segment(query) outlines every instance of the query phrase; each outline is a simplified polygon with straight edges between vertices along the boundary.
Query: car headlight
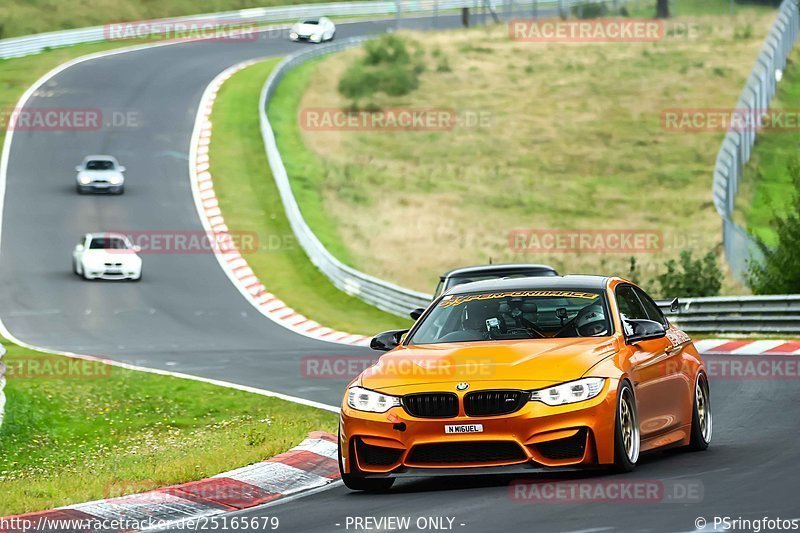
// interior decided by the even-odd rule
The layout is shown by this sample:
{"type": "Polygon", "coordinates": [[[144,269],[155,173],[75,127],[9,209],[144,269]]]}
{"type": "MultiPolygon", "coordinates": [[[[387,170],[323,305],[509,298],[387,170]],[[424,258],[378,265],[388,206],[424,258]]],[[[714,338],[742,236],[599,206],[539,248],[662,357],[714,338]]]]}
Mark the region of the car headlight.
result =
{"type": "Polygon", "coordinates": [[[312,40],[321,40],[321,34],[312,34],[310,38],[312,40]]]}
{"type": "Polygon", "coordinates": [[[118,185],[122,183],[122,179],[121,176],[115,176],[117,175],[110,177],[110,180],[109,180],[112,185],[118,185]]]}
{"type": "Polygon", "coordinates": [[[294,40],[298,39],[299,36],[297,32],[295,31],[293,31],[289,33],[290,39],[294,40]]]}
{"type": "Polygon", "coordinates": [[[535,401],[539,401],[551,406],[567,404],[588,400],[597,396],[602,390],[605,382],[605,378],[585,378],[579,380],[562,384],[544,389],[536,390],[531,392],[531,400],[535,401]]]}
{"type": "Polygon", "coordinates": [[[400,398],[380,393],[359,387],[353,387],[348,390],[348,405],[352,408],[356,410],[368,412],[383,413],[393,407],[400,406],[400,398]]]}
{"type": "Polygon", "coordinates": [[[79,182],[84,185],[86,185],[90,183],[91,182],[91,178],[89,176],[83,175],[79,177],[79,182]]]}

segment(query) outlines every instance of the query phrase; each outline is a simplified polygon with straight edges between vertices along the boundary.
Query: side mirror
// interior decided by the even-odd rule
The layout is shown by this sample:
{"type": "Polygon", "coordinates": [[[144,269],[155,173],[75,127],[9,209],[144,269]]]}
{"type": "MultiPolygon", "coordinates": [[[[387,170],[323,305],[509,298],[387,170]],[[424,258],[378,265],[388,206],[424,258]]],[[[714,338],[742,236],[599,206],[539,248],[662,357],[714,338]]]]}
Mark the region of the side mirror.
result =
{"type": "Polygon", "coordinates": [[[425,310],[424,308],[417,308],[410,312],[410,316],[414,321],[418,320],[425,310]]]}
{"type": "Polygon", "coordinates": [[[80,165],[79,165],[75,167],[75,169],[78,173],[79,172],[83,170],[83,167],[80,165]]]}
{"type": "Polygon", "coordinates": [[[680,307],[678,298],[674,298],[671,303],[670,306],[670,312],[673,313],[678,313],[680,309],[680,307]]]}
{"type": "Polygon", "coordinates": [[[141,247],[138,245],[134,245],[132,248],[132,250],[136,253],[142,252],[141,251],[141,247]]]}
{"type": "Polygon", "coordinates": [[[119,172],[124,172],[126,169],[126,167],[121,165],[118,168],[119,172]]]}
{"type": "Polygon", "coordinates": [[[666,337],[666,331],[663,325],[654,321],[642,319],[630,319],[623,322],[627,344],[634,344],[643,341],[666,337]]]}
{"type": "Polygon", "coordinates": [[[375,336],[370,343],[370,348],[379,351],[389,351],[400,345],[403,334],[404,335],[410,330],[394,330],[381,333],[375,336]]]}
{"type": "Polygon", "coordinates": [[[75,251],[80,252],[84,250],[84,245],[79,243],[75,247],[75,251]]]}

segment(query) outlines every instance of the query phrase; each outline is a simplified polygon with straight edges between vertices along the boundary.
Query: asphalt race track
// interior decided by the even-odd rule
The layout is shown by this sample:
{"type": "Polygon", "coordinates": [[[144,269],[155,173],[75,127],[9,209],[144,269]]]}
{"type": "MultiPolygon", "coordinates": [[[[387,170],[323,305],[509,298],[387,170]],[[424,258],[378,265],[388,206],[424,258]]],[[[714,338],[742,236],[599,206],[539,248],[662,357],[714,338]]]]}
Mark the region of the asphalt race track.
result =
{"type": "MultiPolygon", "coordinates": [[[[199,99],[207,84],[222,70],[245,59],[284,55],[303,46],[267,34],[257,41],[184,43],[120,54],[75,65],[52,78],[29,101],[28,106],[137,111],[142,121],[139,127],[102,129],[88,132],[16,132],[10,149],[0,255],[0,315],[6,327],[22,341],[47,348],[106,356],[119,361],[240,383],[335,405],[339,404],[344,384],[342,380],[308,380],[300,372],[300,358],[310,355],[371,354],[368,350],[319,342],[295,334],[266,319],[238,293],[211,254],[151,254],[144,256],[144,280],[140,283],[83,282],[71,273],[71,250],[81,235],[90,231],[202,231],[191,194],[188,170],[189,142],[199,99]],[[77,196],[74,187],[74,166],[89,153],[113,153],[127,168],[126,194],[121,197],[77,196]]],[[[800,452],[796,443],[800,428],[798,382],[786,381],[712,381],[715,435],[711,448],[703,453],[665,452],[643,457],[635,473],[627,476],[564,475],[550,480],[599,482],[650,481],[666,486],[701,488],[691,502],[675,503],[665,494],[662,502],[568,503],[513,501],[508,477],[472,477],[402,480],[388,494],[355,494],[342,487],[241,514],[248,516],[279,516],[282,531],[346,531],[349,518],[400,516],[453,518],[453,531],[590,531],[613,530],[694,531],[696,517],[726,516],[752,518],[800,518],[800,452]]],[[[391,22],[366,22],[339,26],[337,37],[383,32],[391,22]]],[[[431,27],[430,19],[404,20],[404,26],[431,27]]],[[[456,26],[459,19],[441,17],[438,24],[456,26]]]]}

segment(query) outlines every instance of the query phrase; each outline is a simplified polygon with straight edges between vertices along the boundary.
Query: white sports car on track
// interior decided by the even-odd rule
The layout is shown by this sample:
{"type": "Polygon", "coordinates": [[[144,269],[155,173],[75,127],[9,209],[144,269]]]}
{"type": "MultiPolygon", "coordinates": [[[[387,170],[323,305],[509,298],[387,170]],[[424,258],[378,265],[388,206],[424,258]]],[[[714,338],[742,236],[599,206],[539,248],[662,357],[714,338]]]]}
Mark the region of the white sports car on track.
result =
{"type": "Polygon", "coordinates": [[[91,155],[84,158],[83,162],[76,167],[77,174],[76,178],[77,182],[77,190],[79,194],[90,193],[88,192],[101,193],[122,194],[124,191],[124,175],[125,167],[120,165],[114,157],[106,155],[91,155]]]}
{"type": "Polygon", "coordinates": [[[305,40],[316,43],[333,40],[336,29],[334,24],[328,17],[319,17],[298,22],[291,27],[289,35],[292,41],[296,41],[305,40]]]}
{"type": "Polygon", "coordinates": [[[137,254],[139,248],[133,245],[125,235],[112,233],[87,233],[76,246],[73,252],[73,272],[88,280],[94,279],[115,280],[125,279],[139,281],[142,276],[142,260],[137,254]]]}

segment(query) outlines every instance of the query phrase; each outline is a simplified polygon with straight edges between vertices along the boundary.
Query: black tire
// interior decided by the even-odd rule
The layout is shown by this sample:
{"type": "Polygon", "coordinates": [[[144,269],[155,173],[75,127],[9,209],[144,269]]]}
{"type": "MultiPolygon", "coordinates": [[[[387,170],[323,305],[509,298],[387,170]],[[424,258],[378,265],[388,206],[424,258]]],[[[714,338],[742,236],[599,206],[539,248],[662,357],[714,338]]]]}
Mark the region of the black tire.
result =
{"type": "Polygon", "coordinates": [[[77,264],[77,263],[73,257],[72,264],[72,268],[73,272],[75,275],[79,275],[77,264]]]}
{"type": "Polygon", "coordinates": [[[690,442],[686,450],[693,451],[702,451],[707,449],[711,441],[713,433],[713,419],[710,398],[710,391],[708,381],[705,375],[701,373],[698,376],[693,397],[693,411],[690,442]],[[702,409],[705,411],[702,419],[700,416],[701,403],[703,404],[702,409]],[[698,393],[705,395],[699,403],[698,393]]]}
{"type": "Polygon", "coordinates": [[[395,480],[394,478],[367,478],[345,473],[342,463],[341,454],[341,446],[339,442],[337,455],[341,478],[347,488],[354,491],[377,492],[385,491],[391,488],[395,480]]]}
{"type": "Polygon", "coordinates": [[[638,459],[640,442],[640,434],[638,428],[638,414],[636,408],[635,398],[632,387],[628,381],[622,381],[617,392],[617,403],[615,419],[614,444],[614,465],[613,469],[617,472],[624,473],[630,472],[634,470],[638,459]],[[628,437],[634,439],[636,450],[630,458],[623,433],[623,403],[627,404],[627,412],[626,416],[633,416],[634,434],[628,437]]]}
{"type": "Polygon", "coordinates": [[[78,194],[81,195],[83,195],[85,192],[84,188],[79,185],[76,185],[76,189],[78,194]]]}

